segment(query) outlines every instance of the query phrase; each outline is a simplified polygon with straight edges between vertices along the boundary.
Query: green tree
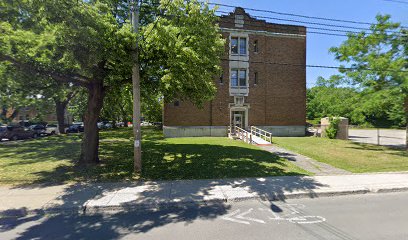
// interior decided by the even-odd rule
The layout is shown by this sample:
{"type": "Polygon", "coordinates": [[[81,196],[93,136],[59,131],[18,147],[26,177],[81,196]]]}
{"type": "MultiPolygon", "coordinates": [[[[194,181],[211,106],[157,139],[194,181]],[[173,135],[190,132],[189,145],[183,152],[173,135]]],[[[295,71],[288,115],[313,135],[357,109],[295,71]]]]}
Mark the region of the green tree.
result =
{"type": "Polygon", "coordinates": [[[64,83],[82,87],[87,90],[87,109],[84,115],[85,132],[82,144],[80,163],[87,164],[98,162],[98,151],[99,139],[98,130],[96,125],[103,102],[103,98],[112,75],[116,74],[117,69],[121,69],[132,61],[127,51],[135,39],[128,25],[120,26],[106,5],[98,2],[67,1],[57,0],[44,2],[32,0],[34,1],[21,1],[17,7],[12,3],[6,2],[10,8],[15,7],[19,11],[6,12],[8,21],[2,21],[0,27],[1,34],[0,41],[0,60],[12,63],[14,67],[24,72],[37,76],[50,78],[59,83],[64,83]],[[119,64],[123,67],[115,67],[119,64]],[[14,22],[13,19],[20,19],[14,22]]]}
{"type": "Polygon", "coordinates": [[[150,89],[157,89],[166,96],[191,99],[195,103],[199,104],[210,99],[215,91],[215,87],[212,82],[212,76],[217,74],[220,57],[224,44],[217,25],[214,10],[209,10],[208,5],[194,1],[161,1],[157,11],[148,8],[141,20],[141,36],[137,36],[132,32],[131,27],[125,20],[129,10],[126,1],[76,1],[54,0],[50,1],[28,0],[0,2],[0,61],[6,61],[20,71],[37,76],[46,77],[56,82],[81,87],[87,95],[87,105],[84,114],[85,131],[82,143],[80,163],[89,164],[98,162],[99,136],[97,126],[105,95],[114,87],[119,85],[118,78],[126,84],[131,75],[132,59],[132,50],[136,39],[144,38],[140,45],[144,52],[139,53],[142,71],[142,87],[149,87],[148,92],[154,92],[150,89]]]}
{"type": "MultiPolygon", "coordinates": [[[[377,23],[370,27],[371,31],[353,34],[349,34],[347,40],[343,42],[340,46],[331,48],[330,51],[335,54],[335,58],[340,61],[347,63],[356,70],[351,70],[343,68],[339,71],[344,74],[345,78],[349,83],[357,85],[363,89],[368,89],[370,93],[375,94],[381,92],[388,92],[402,96],[405,100],[407,106],[408,95],[407,36],[407,32],[401,28],[400,24],[390,22],[390,15],[377,15],[377,23]]],[[[405,110],[406,121],[408,116],[407,110],[405,110]]]]}
{"type": "Polygon", "coordinates": [[[171,1],[167,0],[161,0],[160,10],[166,15],[163,17],[157,18],[154,24],[147,25],[144,29],[145,35],[145,40],[142,46],[143,50],[142,58],[148,63],[149,67],[146,80],[155,81],[160,84],[158,88],[165,98],[165,101],[170,102],[176,98],[181,99],[187,99],[198,105],[203,103],[212,99],[216,90],[213,80],[214,76],[218,74],[220,70],[220,56],[223,54],[225,42],[220,33],[214,9],[209,9],[208,5],[200,3],[195,0],[190,1],[176,0],[171,1]]]}
{"type": "Polygon", "coordinates": [[[361,119],[353,118],[353,111],[358,103],[359,99],[359,93],[355,89],[348,87],[317,86],[307,90],[307,118],[310,119],[321,118],[329,116],[340,116],[349,118],[355,123],[361,123],[361,119]]]}

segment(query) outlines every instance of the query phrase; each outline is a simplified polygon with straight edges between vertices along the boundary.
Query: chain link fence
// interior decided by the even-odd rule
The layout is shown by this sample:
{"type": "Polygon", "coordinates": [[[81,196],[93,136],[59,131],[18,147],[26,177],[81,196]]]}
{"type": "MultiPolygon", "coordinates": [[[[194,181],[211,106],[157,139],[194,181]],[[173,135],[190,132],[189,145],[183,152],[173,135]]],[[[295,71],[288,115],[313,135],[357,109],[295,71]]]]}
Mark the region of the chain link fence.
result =
{"type": "Polygon", "coordinates": [[[404,128],[397,129],[381,128],[375,128],[365,129],[357,127],[358,126],[349,125],[349,139],[355,142],[373,144],[386,146],[401,147],[406,147],[406,129],[404,128]]]}
{"type": "MultiPolygon", "coordinates": [[[[406,129],[404,128],[395,129],[385,128],[363,128],[353,125],[348,125],[348,139],[355,142],[387,146],[397,147],[401,147],[401,148],[406,146],[406,129]]],[[[308,128],[309,135],[312,135],[317,137],[321,137],[325,135],[324,132],[328,125],[316,124],[308,128]]]]}

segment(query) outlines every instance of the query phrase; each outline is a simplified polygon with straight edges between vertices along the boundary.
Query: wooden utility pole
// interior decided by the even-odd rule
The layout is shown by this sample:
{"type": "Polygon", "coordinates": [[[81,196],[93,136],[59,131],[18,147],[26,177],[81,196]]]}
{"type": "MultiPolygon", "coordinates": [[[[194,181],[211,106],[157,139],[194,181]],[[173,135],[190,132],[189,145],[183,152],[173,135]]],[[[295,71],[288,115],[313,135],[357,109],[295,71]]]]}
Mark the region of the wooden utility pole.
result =
{"type": "MultiPolygon", "coordinates": [[[[137,36],[133,52],[133,56],[134,64],[132,70],[133,95],[133,121],[134,145],[134,172],[141,172],[142,167],[141,154],[141,126],[140,119],[141,121],[140,110],[141,106],[140,101],[140,79],[139,50],[139,46],[138,42],[139,40],[139,36],[137,36]]],[[[139,0],[131,0],[131,15],[133,28],[134,32],[138,35],[139,29],[139,0]]]]}

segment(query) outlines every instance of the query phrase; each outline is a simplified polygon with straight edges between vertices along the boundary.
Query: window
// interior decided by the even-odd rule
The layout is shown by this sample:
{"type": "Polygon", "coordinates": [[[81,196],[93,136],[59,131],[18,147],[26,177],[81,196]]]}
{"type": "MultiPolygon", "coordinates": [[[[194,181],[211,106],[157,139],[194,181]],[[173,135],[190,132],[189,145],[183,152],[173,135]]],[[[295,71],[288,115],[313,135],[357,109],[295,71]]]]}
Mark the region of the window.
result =
{"type": "Polygon", "coordinates": [[[238,54],[238,38],[234,37],[232,38],[231,39],[231,54],[238,54]]]}
{"type": "Polygon", "coordinates": [[[246,38],[240,38],[240,53],[241,55],[245,55],[247,51],[246,50],[247,46],[246,42],[246,38]]]}
{"type": "Polygon", "coordinates": [[[258,48],[258,40],[255,40],[254,43],[254,52],[257,53],[259,49],[258,48]]]}
{"type": "Polygon", "coordinates": [[[255,72],[254,75],[254,85],[257,85],[258,83],[258,72],[255,72]]]}
{"type": "Polygon", "coordinates": [[[180,105],[179,101],[175,101],[174,104],[175,107],[178,107],[180,105]]]}
{"type": "Polygon", "coordinates": [[[247,80],[246,77],[246,70],[244,69],[234,69],[236,70],[231,70],[231,86],[236,87],[245,87],[246,85],[247,80]]]}
{"type": "Polygon", "coordinates": [[[231,38],[231,54],[247,55],[247,40],[246,38],[232,37],[231,38]]]}
{"type": "Polygon", "coordinates": [[[239,85],[242,86],[246,86],[246,70],[240,70],[239,73],[239,85]]]}
{"type": "Polygon", "coordinates": [[[221,74],[219,79],[219,83],[222,84],[223,84],[223,74],[221,74]]]}

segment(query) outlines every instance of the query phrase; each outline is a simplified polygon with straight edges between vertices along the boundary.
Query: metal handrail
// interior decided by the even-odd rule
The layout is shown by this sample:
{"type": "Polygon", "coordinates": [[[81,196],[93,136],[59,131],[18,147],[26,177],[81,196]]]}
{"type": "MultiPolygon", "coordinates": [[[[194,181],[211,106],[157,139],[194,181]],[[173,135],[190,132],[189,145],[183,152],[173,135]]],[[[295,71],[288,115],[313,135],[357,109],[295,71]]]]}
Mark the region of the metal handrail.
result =
{"type": "Polygon", "coordinates": [[[264,137],[265,140],[270,142],[271,144],[272,142],[272,133],[269,132],[259,128],[252,126],[251,127],[251,134],[257,136],[262,137],[260,138],[264,137]]]}

